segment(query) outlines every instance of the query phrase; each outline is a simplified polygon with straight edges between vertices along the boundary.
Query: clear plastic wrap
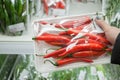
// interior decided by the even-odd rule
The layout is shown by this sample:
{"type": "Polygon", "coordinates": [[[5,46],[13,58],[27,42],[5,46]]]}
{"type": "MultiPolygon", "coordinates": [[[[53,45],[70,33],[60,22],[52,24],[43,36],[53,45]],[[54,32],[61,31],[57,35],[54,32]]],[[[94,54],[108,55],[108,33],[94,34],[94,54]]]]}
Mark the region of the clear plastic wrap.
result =
{"type": "Polygon", "coordinates": [[[50,14],[56,16],[60,15],[64,15],[65,13],[65,11],[66,5],[64,0],[42,0],[44,11],[46,15],[50,14]]]}
{"type": "Polygon", "coordinates": [[[33,39],[35,43],[35,56],[36,58],[35,62],[38,69],[38,65],[39,67],[38,71],[44,72],[49,71],[62,69],[80,66],[82,65],[87,65],[99,63],[101,60],[101,63],[107,62],[109,62],[109,59],[103,62],[102,61],[102,58],[104,61],[107,52],[109,52],[113,49],[110,48],[111,44],[109,42],[105,37],[103,30],[95,23],[95,18],[97,17],[101,17],[101,19],[103,15],[101,14],[98,15],[94,14],[89,14],[87,15],[77,16],[73,16],[60,18],[45,20],[39,20],[34,22],[34,28],[35,36],[33,39]],[[81,65],[80,64],[81,62],[81,65]]]}

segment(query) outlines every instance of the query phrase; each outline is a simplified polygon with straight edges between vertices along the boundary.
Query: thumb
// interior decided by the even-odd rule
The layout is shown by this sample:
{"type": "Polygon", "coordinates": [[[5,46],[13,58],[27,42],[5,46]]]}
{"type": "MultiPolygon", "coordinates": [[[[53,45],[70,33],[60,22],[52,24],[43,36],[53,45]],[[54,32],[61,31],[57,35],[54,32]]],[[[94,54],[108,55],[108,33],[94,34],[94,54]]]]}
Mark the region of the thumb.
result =
{"type": "Polygon", "coordinates": [[[109,25],[103,20],[95,20],[97,24],[98,25],[105,31],[107,31],[110,27],[110,25],[109,25]]]}

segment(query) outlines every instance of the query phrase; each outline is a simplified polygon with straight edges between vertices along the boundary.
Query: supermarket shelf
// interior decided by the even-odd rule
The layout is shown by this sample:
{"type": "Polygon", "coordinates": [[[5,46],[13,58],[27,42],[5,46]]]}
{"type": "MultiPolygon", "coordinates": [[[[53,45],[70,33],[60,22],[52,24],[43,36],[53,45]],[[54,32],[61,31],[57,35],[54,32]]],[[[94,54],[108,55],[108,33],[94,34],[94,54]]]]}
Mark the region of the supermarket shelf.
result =
{"type": "Polygon", "coordinates": [[[21,41],[11,42],[7,42],[3,41],[5,42],[0,42],[0,53],[5,54],[33,54],[34,50],[33,42],[31,41],[21,41]]]}

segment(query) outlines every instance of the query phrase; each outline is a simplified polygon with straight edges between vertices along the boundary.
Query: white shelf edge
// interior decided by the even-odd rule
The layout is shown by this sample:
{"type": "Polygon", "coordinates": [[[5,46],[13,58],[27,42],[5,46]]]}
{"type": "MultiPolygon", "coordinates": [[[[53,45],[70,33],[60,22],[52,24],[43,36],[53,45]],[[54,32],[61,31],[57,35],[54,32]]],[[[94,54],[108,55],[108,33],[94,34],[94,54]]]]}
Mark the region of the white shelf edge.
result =
{"type": "Polygon", "coordinates": [[[2,42],[1,40],[0,45],[0,54],[33,54],[34,52],[34,46],[32,41],[20,41],[10,42],[4,41],[2,42]]]}

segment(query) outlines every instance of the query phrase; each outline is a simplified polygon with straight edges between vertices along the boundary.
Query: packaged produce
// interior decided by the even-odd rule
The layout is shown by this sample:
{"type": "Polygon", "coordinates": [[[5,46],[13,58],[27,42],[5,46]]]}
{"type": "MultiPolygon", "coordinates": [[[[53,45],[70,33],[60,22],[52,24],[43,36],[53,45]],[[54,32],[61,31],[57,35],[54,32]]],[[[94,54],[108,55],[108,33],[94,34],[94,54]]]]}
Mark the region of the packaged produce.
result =
{"type": "Polygon", "coordinates": [[[42,0],[42,3],[43,3],[43,9],[44,9],[44,11],[47,16],[48,14],[52,14],[52,15],[58,15],[58,13],[59,13],[59,15],[63,15],[65,13],[65,7],[66,7],[65,2],[64,0],[42,0]],[[60,13],[59,13],[60,12],[60,13]]]}
{"type": "MultiPolygon", "coordinates": [[[[88,65],[91,64],[97,63],[97,61],[95,60],[104,59],[108,52],[111,52],[112,48],[110,43],[105,37],[104,31],[96,24],[95,19],[95,18],[99,16],[95,14],[88,14],[90,15],[72,16],[60,18],[51,19],[47,20],[39,20],[34,22],[34,31],[35,35],[32,39],[34,40],[35,44],[35,52],[37,59],[36,57],[36,61],[40,66],[45,68],[45,66],[54,67],[48,70],[50,70],[67,68],[71,67],[81,66],[77,64],[82,64],[84,63],[88,65]],[[40,61],[39,63],[37,62],[40,61]],[[76,66],[75,65],[76,63],[76,66]]],[[[102,14],[99,15],[102,16],[102,14]]],[[[106,59],[108,59],[107,57],[106,59]]],[[[101,61],[102,63],[102,60],[101,61]]]]}

